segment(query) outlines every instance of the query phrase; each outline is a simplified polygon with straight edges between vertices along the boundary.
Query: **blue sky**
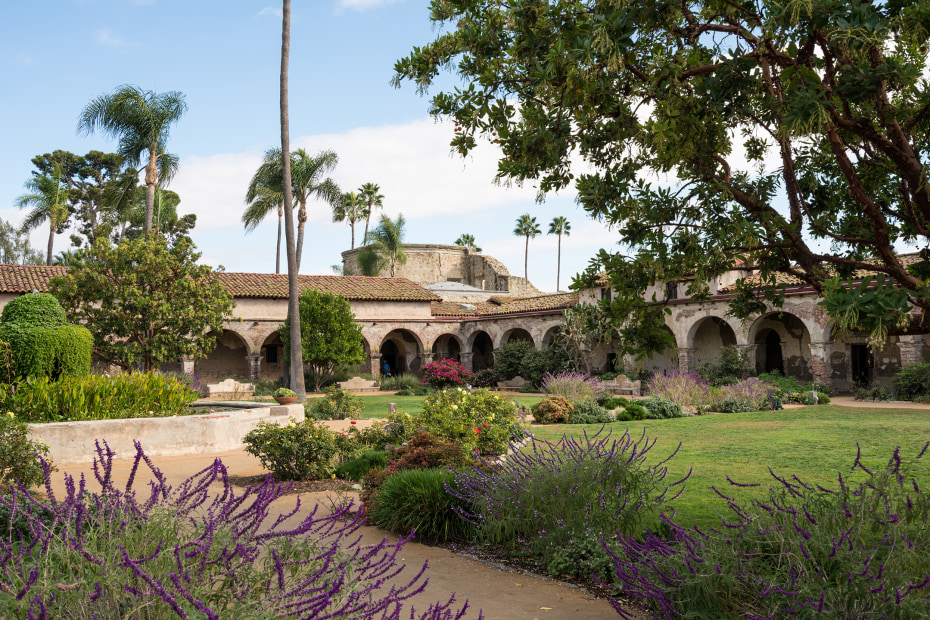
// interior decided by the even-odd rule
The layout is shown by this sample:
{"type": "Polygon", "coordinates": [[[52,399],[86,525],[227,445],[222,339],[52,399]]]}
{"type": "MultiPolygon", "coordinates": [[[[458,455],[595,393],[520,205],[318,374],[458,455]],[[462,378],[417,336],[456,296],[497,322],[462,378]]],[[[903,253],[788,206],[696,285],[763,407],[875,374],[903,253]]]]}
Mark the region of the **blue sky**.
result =
{"type": "MultiPolygon", "coordinates": [[[[179,90],[185,93],[190,111],[172,130],[168,150],[180,158],[180,171],[169,187],[181,195],[180,213],[196,212],[199,222],[192,235],[208,265],[223,265],[227,271],[273,272],[276,217],[246,236],[240,222],[245,188],[265,149],[279,143],[278,89],[280,42],[280,4],[248,0],[217,2],[161,0],[55,0],[8,3],[0,28],[0,65],[4,86],[0,93],[0,217],[19,225],[24,213],[12,205],[32,171],[31,157],[59,148],[82,154],[93,149],[114,151],[117,143],[102,136],[80,137],[75,130],[78,115],[89,100],[126,83],[157,91],[179,90]]],[[[578,208],[571,193],[549,197],[543,205],[535,204],[535,187],[506,188],[493,185],[497,152],[485,143],[467,160],[449,153],[452,126],[427,116],[428,102],[409,83],[397,90],[390,85],[394,61],[435,37],[426,0],[293,0],[290,99],[292,148],[333,149],[341,159],[333,177],[345,191],[370,181],[381,185],[387,215],[404,214],[410,243],[451,243],[462,233],[472,233],[486,253],[501,259],[514,275],[523,275],[524,240],[511,234],[517,217],[527,212],[536,217],[545,233],[553,216],[567,216],[573,233],[562,241],[562,289],[601,247],[611,247],[617,237],[578,208]]],[[[311,204],[302,273],[329,273],[351,241],[348,225],[332,223],[327,205],[311,204]]],[[[529,242],[529,280],[545,291],[555,290],[556,237],[544,235],[529,242]]],[[[33,245],[43,249],[48,230],[33,234],[33,245]]],[[[69,246],[67,233],[56,238],[56,252],[69,246]]]]}

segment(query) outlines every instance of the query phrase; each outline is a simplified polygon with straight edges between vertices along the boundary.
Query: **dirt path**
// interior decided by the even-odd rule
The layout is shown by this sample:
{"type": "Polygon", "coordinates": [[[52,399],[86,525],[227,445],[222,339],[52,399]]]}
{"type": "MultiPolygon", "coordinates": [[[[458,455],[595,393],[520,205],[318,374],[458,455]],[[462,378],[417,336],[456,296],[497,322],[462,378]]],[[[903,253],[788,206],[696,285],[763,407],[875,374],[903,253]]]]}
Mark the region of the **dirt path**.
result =
{"type": "MultiPolygon", "coordinates": [[[[462,556],[443,549],[408,542],[400,555],[407,568],[395,581],[406,583],[427,561],[429,582],[426,590],[411,601],[421,611],[431,602],[446,600],[454,593],[458,602],[468,600],[470,607],[466,619],[477,619],[479,609],[487,620],[612,620],[619,617],[607,601],[595,598],[578,589],[543,578],[521,574],[462,556]]],[[[240,449],[224,453],[177,457],[160,457],[153,459],[170,484],[176,485],[188,477],[210,466],[216,457],[221,459],[233,476],[254,476],[265,472],[257,459],[240,449]]],[[[87,478],[90,491],[98,487],[90,464],[64,465],[55,475],[54,489],[58,494],[64,491],[63,473],[78,477],[83,473],[87,478]]],[[[133,460],[114,461],[113,478],[118,489],[128,478],[133,460]]],[[[322,507],[330,505],[323,492],[301,495],[303,510],[310,510],[318,501],[322,507]]],[[[391,535],[374,527],[363,527],[361,532],[365,543],[374,544],[391,535]]],[[[276,500],[275,508],[280,514],[292,510],[297,499],[295,494],[276,500]]],[[[150,477],[139,475],[135,488],[144,488],[150,477]]]]}

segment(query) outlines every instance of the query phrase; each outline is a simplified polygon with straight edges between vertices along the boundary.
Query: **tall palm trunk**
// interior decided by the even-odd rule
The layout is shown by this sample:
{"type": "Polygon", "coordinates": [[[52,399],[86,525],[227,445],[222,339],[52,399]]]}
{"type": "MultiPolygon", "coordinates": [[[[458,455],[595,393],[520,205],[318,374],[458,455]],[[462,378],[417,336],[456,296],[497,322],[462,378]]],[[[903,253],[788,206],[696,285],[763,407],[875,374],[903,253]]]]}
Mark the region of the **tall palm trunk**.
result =
{"type": "Polygon", "coordinates": [[[54,217],[51,216],[49,217],[50,229],[47,247],[47,266],[52,266],[53,262],[53,248],[55,232],[57,227],[54,217]]]}
{"type": "Polygon", "coordinates": [[[371,210],[371,206],[369,203],[368,215],[366,216],[364,233],[361,242],[363,245],[366,244],[370,218],[371,210]]]}
{"type": "Polygon", "coordinates": [[[558,240],[557,263],[557,281],[556,292],[559,292],[560,288],[559,289],[560,275],[560,263],[561,241],[561,232],[558,236],[558,240]]]}
{"type": "Polygon", "coordinates": [[[150,155],[149,162],[146,166],[145,171],[146,194],[145,211],[144,232],[147,234],[152,230],[155,198],[155,192],[158,178],[157,171],[157,145],[149,145],[149,151],[150,155]]]}
{"type": "Polygon", "coordinates": [[[278,210],[278,223],[277,234],[276,257],[276,269],[275,273],[278,274],[280,273],[280,263],[282,227],[283,209],[283,205],[279,205],[278,210]]]}
{"type": "Polygon", "coordinates": [[[306,398],[303,370],[299,309],[298,262],[295,246],[293,218],[293,203],[289,143],[288,75],[291,5],[290,0],[283,0],[281,69],[280,82],[280,106],[282,165],[283,171],[282,186],[284,190],[284,208],[286,248],[288,267],[288,308],[290,351],[289,367],[291,388],[298,394],[298,401],[303,402],[306,398]]]}
{"type": "Polygon", "coordinates": [[[525,278],[528,282],[528,244],[530,237],[528,233],[526,236],[525,259],[525,278]]]}
{"type": "Polygon", "coordinates": [[[298,232],[296,246],[296,257],[298,274],[302,259],[302,250],[304,238],[304,232],[305,224],[308,218],[306,208],[306,199],[299,199],[298,220],[298,232]]]}
{"type": "Polygon", "coordinates": [[[354,231],[355,221],[351,219],[350,223],[351,235],[351,249],[354,249],[355,237],[354,231]]]}

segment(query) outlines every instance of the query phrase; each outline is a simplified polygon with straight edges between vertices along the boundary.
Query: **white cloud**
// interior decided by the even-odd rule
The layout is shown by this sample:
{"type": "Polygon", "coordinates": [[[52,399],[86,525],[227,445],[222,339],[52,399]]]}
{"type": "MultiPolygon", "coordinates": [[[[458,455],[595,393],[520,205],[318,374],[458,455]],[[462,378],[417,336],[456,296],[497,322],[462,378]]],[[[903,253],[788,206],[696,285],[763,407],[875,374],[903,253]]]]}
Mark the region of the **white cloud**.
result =
{"type": "Polygon", "coordinates": [[[268,6],[261,9],[257,14],[258,17],[269,15],[279,18],[283,18],[283,9],[274,7],[268,6]]]}
{"type": "Polygon", "coordinates": [[[122,39],[114,35],[110,29],[106,28],[95,31],[94,35],[94,39],[97,44],[106,47],[126,47],[127,43],[122,39]]]}

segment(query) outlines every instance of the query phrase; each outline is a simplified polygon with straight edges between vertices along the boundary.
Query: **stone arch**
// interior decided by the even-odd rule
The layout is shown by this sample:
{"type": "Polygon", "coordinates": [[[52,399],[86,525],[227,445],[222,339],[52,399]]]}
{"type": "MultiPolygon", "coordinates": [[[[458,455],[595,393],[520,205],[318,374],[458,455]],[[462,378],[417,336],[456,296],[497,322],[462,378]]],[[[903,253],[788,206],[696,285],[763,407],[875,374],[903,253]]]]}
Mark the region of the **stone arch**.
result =
{"type": "Polygon", "coordinates": [[[556,325],[549,328],[543,335],[541,339],[541,345],[543,349],[548,349],[553,345],[556,334],[561,330],[561,325],[556,325]]]}
{"type": "Polygon", "coordinates": [[[434,341],[431,349],[433,354],[433,360],[447,359],[451,359],[455,361],[461,361],[461,355],[463,347],[462,343],[458,336],[451,333],[444,333],[437,337],[434,341]]]}
{"type": "Polygon", "coordinates": [[[811,331],[802,319],[789,312],[772,312],[760,317],[754,322],[749,331],[751,345],[755,348],[755,364],[757,370],[761,372],[779,370],[783,375],[795,377],[803,381],[810,381],[813,377],[811,361],[811,331]]]}
{"type": "Polygon", "coordinates": [[[487,369],[492,368],[494,363],[494,347],[492,338],[488,333],[482,330],[478,330],[471,334],[467,341],[468,352],[472,353],[472,371],[476,372],[487,369]]]}
{"type": "Polygon", "coordinates": [[[406,329],[400,328],[391,331],[382,339],[379,349],[381,356],[382,364],[386,362],[392,375],[416,372],[420,370],[420,359],[423,349],[422,343],[416,333],[406,329]]]}
{"type": "Polygon", "coordinates": [[[259,378],[263,380],[275,380],[282,377],[286,366],[285,351],[283,343],[278,332],[273,330],[264,340],[260,347],[259,370],[259,378]]]}
{"type": "Polygon", "coordinates": [[[227,377],[233,376],[242,381],[247,381],[250,373],[248,356],[250,352],[247,340],[235,331],[225,328],[221,333],[216,333],[216,346],[206,357],[195,361],[194,370],[201,380],[207,383],[216,383],[227,377]]]}
{"type": "Polygon", "coordinates": [[[690,348],[693,352],[693,359],[697,366],[712,364],[718,360],[723,347],[737,344],[736,332],[726,320],[716,316],[707,316],[697,321],[691,326],[687,339],[690,348]]]}
{"type": "Polygon", "coordinates": [[[498,346],[501,346],[509,342],[514,341],[521,340],[529,343],[531,347],[535,347],[535,343],[532,336],[528,330],[520,327],[516,327],[505,331],[502,335],[498,346]]]}

